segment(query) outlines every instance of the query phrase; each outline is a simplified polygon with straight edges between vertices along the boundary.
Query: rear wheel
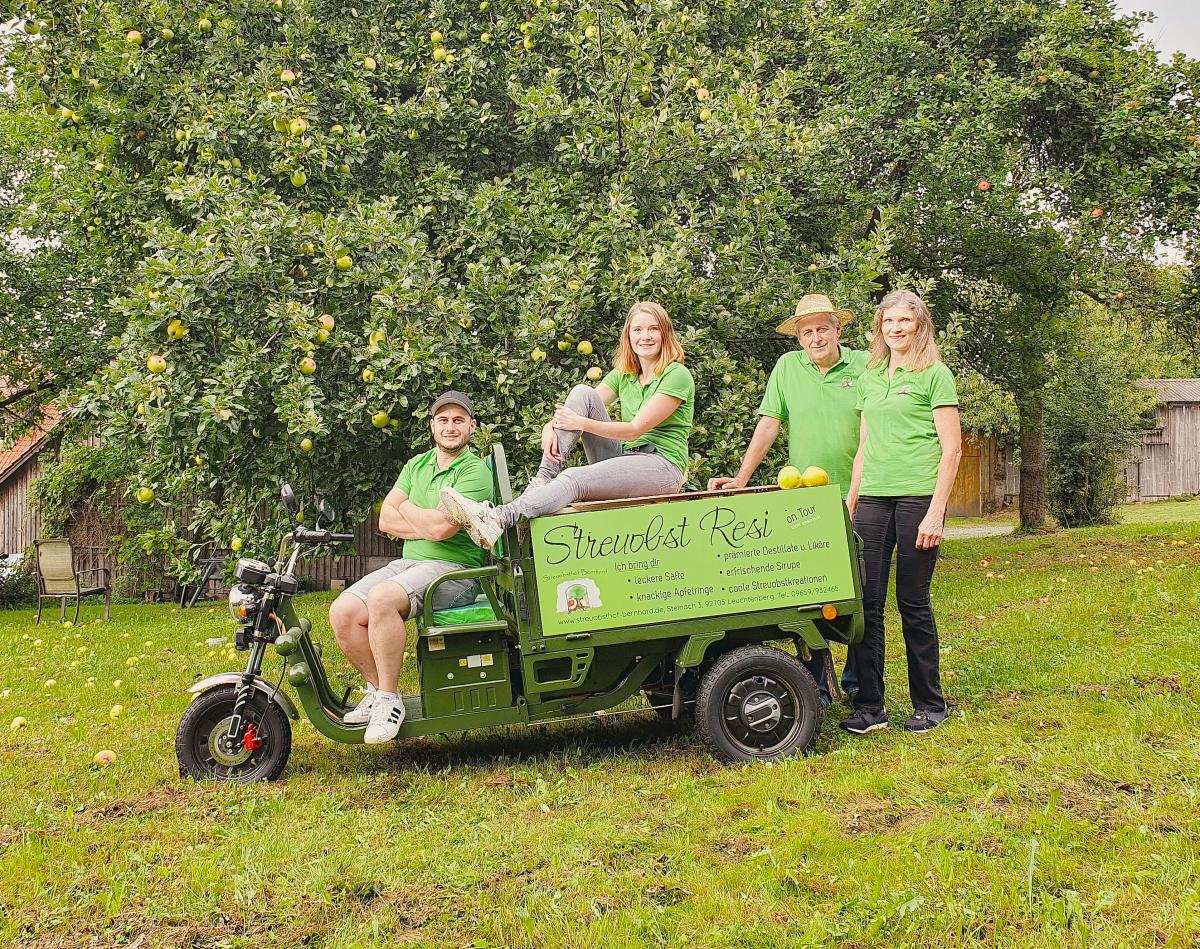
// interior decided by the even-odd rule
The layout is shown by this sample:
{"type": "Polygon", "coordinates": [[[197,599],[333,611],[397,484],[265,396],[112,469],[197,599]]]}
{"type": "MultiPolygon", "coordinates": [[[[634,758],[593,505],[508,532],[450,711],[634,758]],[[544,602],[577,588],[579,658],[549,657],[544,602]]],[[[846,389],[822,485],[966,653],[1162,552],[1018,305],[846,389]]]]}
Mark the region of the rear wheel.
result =
{"type": "Polygon", "coordinates": [[[237,692],[237,686],[228,685],[217,687],[203,693],[189,704],[178,727],[175,745],[181,776],[204,780],[219,780],[244,783],[278,778],[286,766],[291,746],[291,729],[287,714],[278,704],[256,689],[242,711],[244,722],[253,728],[258,747],[247,748],[244,741],[230,748],[226,740],[237,692]]]}
{"type": "Polygon", "coordinates": [[[807,748],[815,738],[823,714],[816,682],[795,657],[778,649],[764,646],[743,646],[726,654],[716,661],[701,680],[696,702],[696,722],[701,735],[716,756],[726,761],[774,760],[794,754],[807,748]]]}

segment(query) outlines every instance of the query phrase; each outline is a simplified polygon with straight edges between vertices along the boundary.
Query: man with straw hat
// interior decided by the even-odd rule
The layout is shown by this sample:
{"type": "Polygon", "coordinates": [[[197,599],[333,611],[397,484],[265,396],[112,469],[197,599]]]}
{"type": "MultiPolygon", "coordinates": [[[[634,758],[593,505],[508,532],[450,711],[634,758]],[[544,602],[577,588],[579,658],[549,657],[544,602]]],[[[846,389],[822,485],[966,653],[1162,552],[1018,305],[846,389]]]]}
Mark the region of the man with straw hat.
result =
{"type": "MultiPolygon", "coordinates": [[[[736,476],[710,479],[708,490],[736,489],[747,485],[779,435],[782,424],[787,423],[789,463],[802,470],[813,464],[826,470],[832,484],[839,485],[844,499],[849,489],[854,458],[859,445],[860,419],[857,403],[857,380],[866,368],[869,353],[849,349],[840,343],[843,328],[854,318],[850,311],[836,308],[830,298],[821,294],[807,294],[799,301],[792,316],[777,327],[779,334],[795,336],[802,349],[783,354],[772,370],[757,414],[761,416],[736,476]]],[[[808,663],[825,701],[829,701],[823,654],[808,663]]],[[[857,681],[852,668],[843,671],[842,686],[848,693],[856,690],[857,681]]]]}

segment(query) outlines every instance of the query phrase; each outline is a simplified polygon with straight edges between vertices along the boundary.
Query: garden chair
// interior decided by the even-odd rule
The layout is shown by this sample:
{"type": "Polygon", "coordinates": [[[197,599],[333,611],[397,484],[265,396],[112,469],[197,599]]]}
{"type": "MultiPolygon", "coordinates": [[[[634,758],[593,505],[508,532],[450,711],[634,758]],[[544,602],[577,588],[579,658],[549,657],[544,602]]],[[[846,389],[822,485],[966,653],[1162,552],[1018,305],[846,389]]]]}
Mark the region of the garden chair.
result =
{"type": "Polygon", "coordinates": [[[64,538],[41,539],[35,543],[39,592],[36,623],[40,624],[44,599],[58,599],[60,603],[60,622],[65,621],[66,601],[73,597],[75,601],[74,623],[78,622],[81,597],[93,595],[104,595],[104,615],[106,622],[110,617],[111,586],[109,570],[105,567],[96,567],[78,571],[74,570],[74,554],[70,541],[64,538]],[[90,584],[84,582],[85,578],[91,580],[90,584]]]}
{"type": "Polygon", "coordinates": [[[233,552],[226,550],[217,550],[210,541],[190,545],[186,557],[195,566],[200,575],[199,581],[196,585],[180,582],[178,586],[179,604],[180,608],[193,608],[198,601],[215,599],[221,583],[223,567],[233,552]],[[210,584],[215,584],[216,590],[210,590],[210,584]]]}

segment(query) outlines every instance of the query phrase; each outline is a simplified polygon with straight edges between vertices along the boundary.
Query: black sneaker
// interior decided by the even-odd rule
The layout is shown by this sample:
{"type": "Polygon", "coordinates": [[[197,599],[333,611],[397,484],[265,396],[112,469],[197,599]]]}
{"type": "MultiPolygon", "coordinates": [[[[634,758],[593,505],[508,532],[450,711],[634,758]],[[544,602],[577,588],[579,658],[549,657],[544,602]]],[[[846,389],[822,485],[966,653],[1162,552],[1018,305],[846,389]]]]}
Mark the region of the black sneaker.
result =
{"type": "Polygon", "coordinates": [[[919,710],[915,712],[913,716],[908,719],[904,727],[911,732],[920,733],[926,732],[935,728],[945,720],[948,714],[948,710],[934,711],[919,710]]]}
{"type": "Polygon", "coordinates": [[[842,729],[855,734],[866,734],[870,732],[887,728],[889,721],[885,711],[873,712],[862,709],[857,709],[850,716],[839,724],[842,729]]]}

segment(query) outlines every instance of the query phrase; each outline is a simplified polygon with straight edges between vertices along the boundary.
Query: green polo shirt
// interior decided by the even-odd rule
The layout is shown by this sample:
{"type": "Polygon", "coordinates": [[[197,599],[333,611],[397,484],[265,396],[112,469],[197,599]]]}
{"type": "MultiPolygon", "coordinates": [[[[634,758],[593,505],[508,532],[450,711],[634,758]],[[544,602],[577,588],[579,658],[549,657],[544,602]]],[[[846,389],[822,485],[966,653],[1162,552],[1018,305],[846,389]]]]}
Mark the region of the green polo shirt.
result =
{"type": "MultiPolygon", "coordinates": [[[[403,468],[395,484],[418,507],[434,510],[440,503],[439,493],[442,487],[451,486],[467,497],[479,501],[493,501],[493,481],[491,473],[482,459],[469,450],[464,451],[445,469],[438,469],[436,448],[410,459],[403,468]]],[[[414,539],[405,540],[403,544],[403,557],[416,560],[438,560],[470,566],[484,566],[485,552],[472,542],[464,530],[460,530],[449,539],[441,541],[414,539]]]]}
{"type": "Polygon", "coordinates": [[[688,465],[688,438],[694,415],[695,384],[690,372],[682,363],[671,363],[663,373],[643,385],[636,374],[622,373],[613,368],[601,382],[614,391],[620,404],[621,421],[631,422],[647,401],[656,394],[664,394],[680,400],[679,406],[660,424],[635,441],[625,443],[625,448],[648,443],[654,445],[660,454],[678,467],[686,474],[688,465]]]}
{"type": "Polygon", "coordinates": [[[866,368],[870,354],[841,346],[839,361],[823,374],[804,351],[789,352],[780,357],[770,376],[757,414],[778,419],[788,425],[788,462],[803,471],[812,464],[827,471],[831,483],[839,485],[844,499],[849,490],[854,458],[858,448],[860,431],[857,382],[866,368]]]}
{"type": "Polygon", "coordinates": [[[858,382],[858,406],[866,419],[867,433],[860,493],[864,496],[890,497],[934,494],[941,457],[941,446],[934,422],[933,409],[959,405],[953,373],[940,361],[915,374],[900,366],[889,378],[886,365],[864,372],[858,382]]]}

